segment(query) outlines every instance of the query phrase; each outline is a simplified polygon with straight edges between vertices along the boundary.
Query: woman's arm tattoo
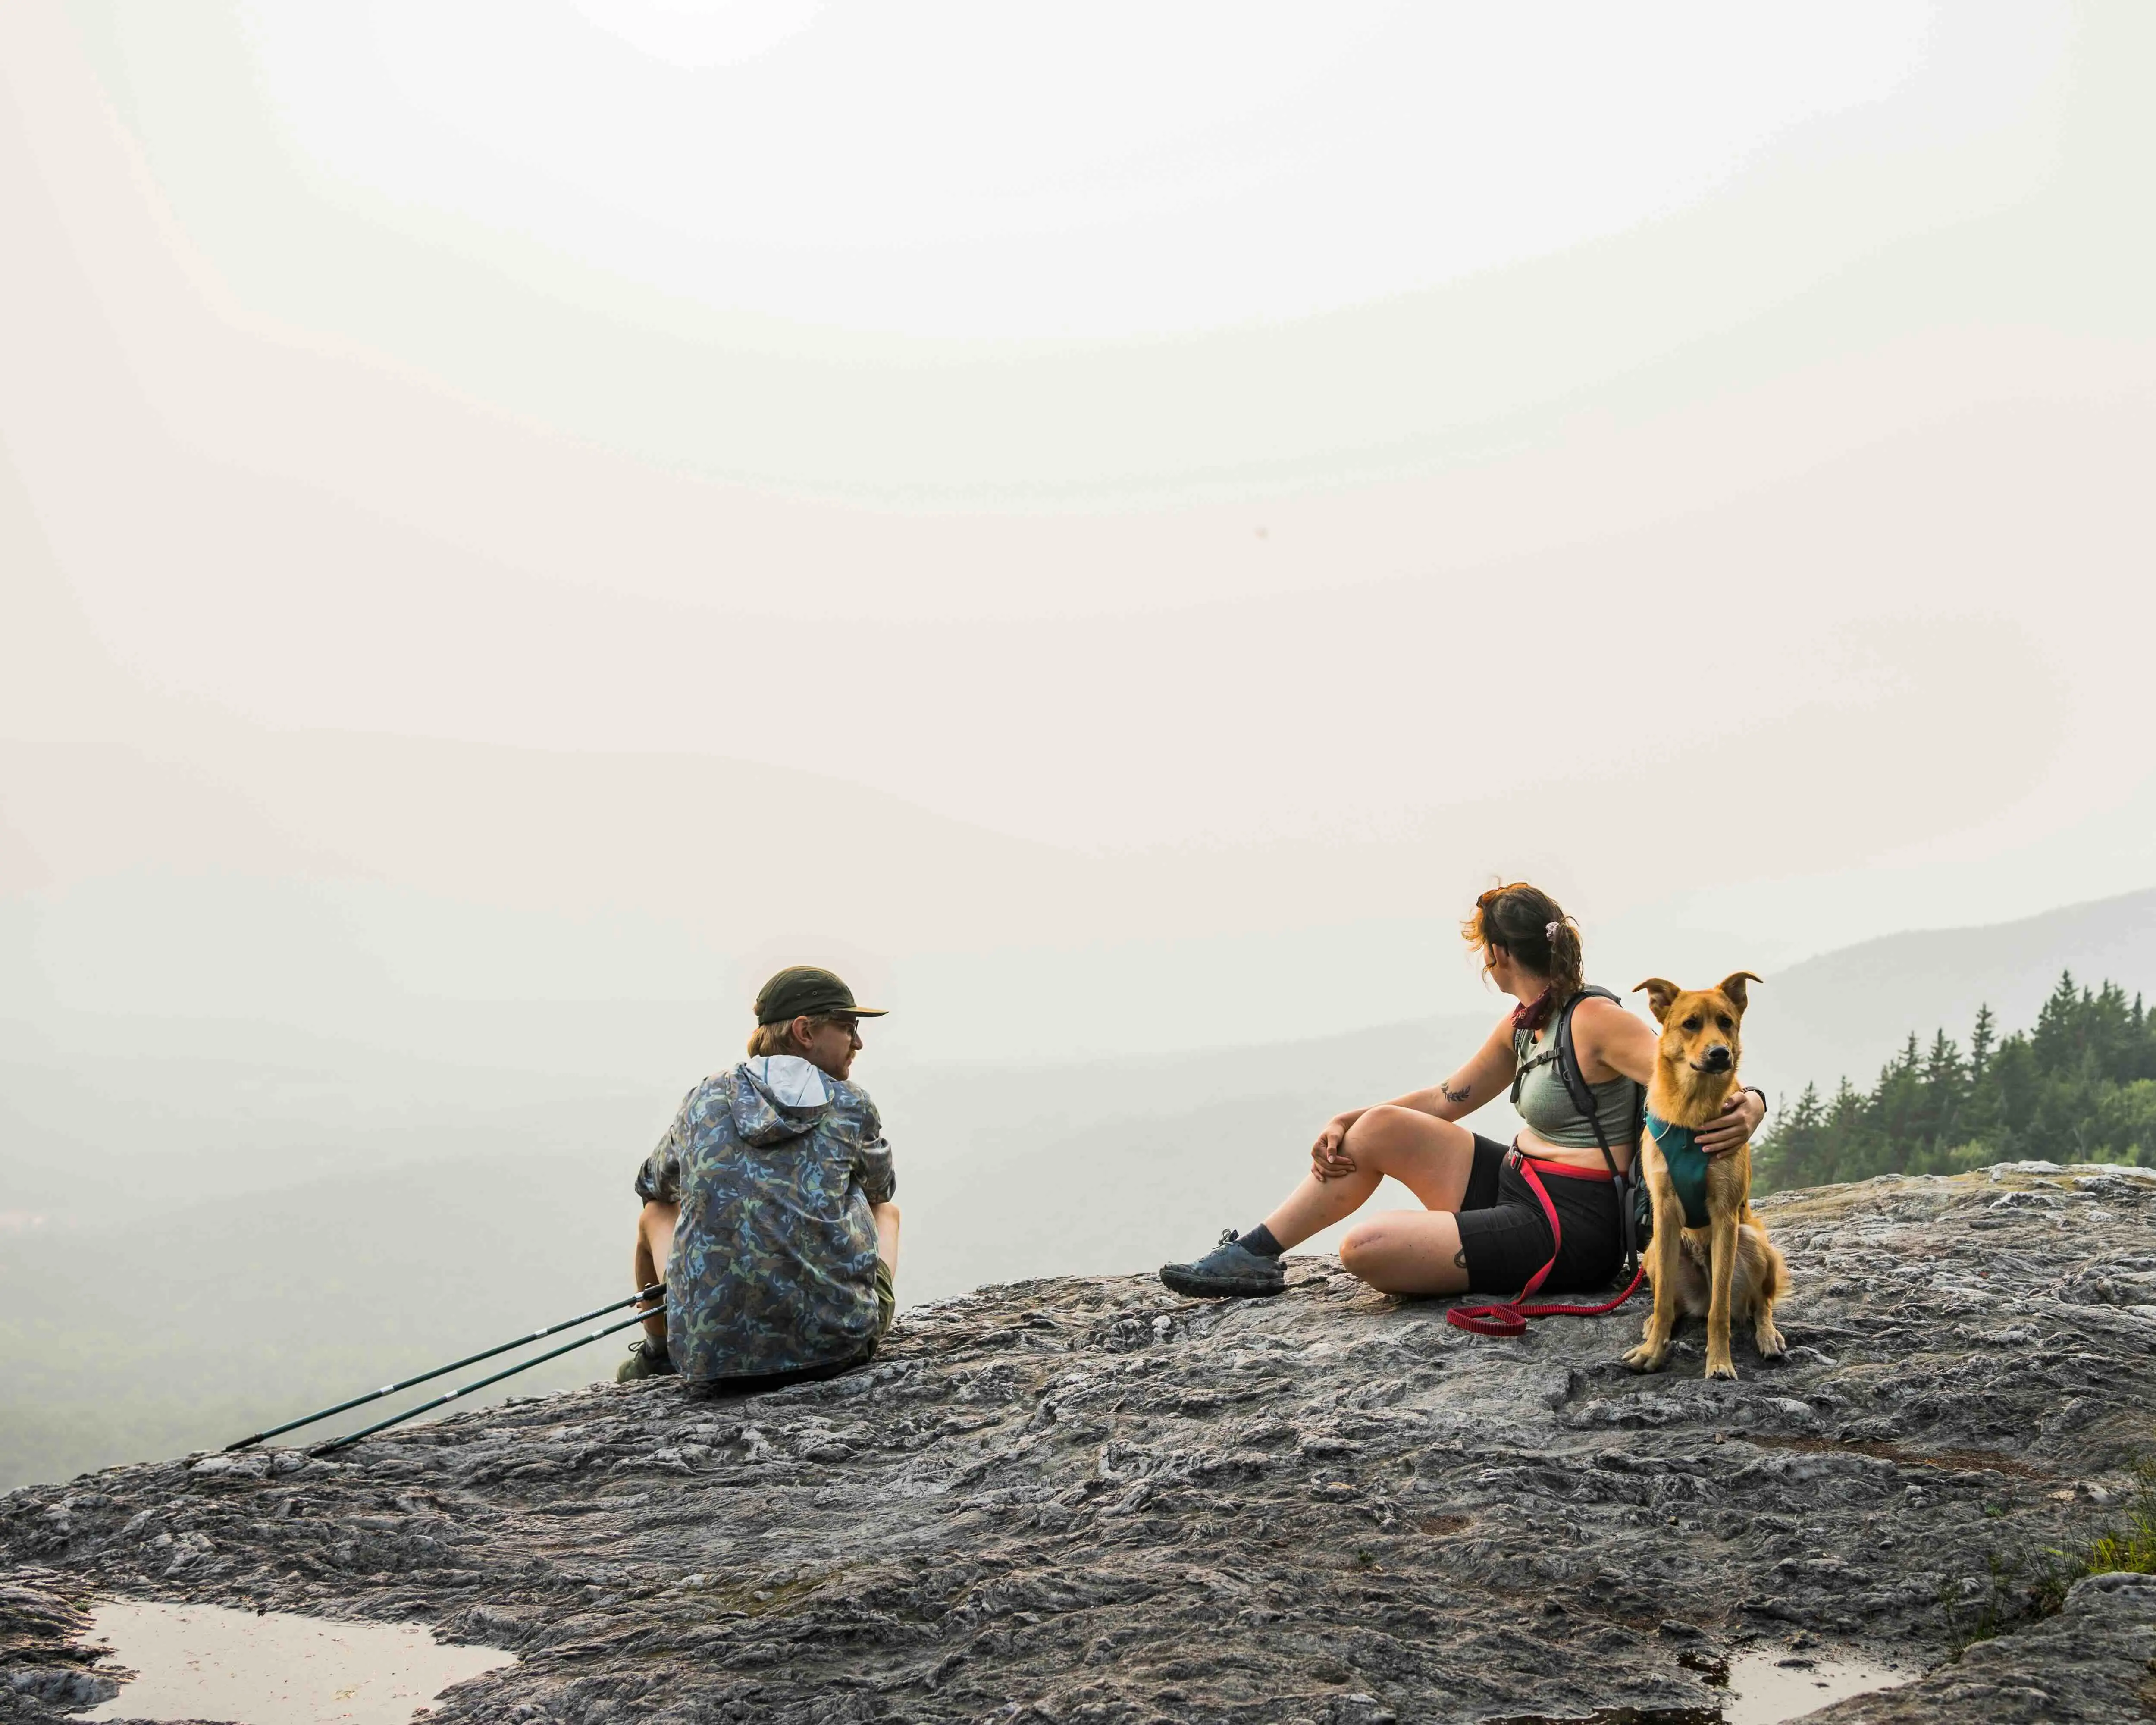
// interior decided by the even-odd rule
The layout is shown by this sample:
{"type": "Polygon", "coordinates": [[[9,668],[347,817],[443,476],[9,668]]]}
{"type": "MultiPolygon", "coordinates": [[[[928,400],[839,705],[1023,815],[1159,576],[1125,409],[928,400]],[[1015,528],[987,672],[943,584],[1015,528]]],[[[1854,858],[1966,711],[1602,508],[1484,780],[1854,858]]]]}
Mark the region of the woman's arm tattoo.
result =
{"type": "Polygon", "coordinates": [[[1442,1096],[1448,1101],[1455,1104],[1463,1103],[1467,1101],[1471,1091],[1471,1086],[1464,1086],[1455,1091],[1447,1082],[1441,1080],[1438,1086],[1442,1096]]]}

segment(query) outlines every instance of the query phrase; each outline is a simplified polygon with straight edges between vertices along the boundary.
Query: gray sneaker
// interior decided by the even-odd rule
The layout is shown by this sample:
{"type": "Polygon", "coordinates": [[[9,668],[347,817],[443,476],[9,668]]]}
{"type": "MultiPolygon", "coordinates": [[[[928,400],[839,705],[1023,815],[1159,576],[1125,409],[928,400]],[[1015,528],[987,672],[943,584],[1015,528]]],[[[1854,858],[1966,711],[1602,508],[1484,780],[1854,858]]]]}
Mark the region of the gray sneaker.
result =
{"type": "Polygon", "coordinates": [[[616,1382],[624,1384],[656,1377],[678,1374],[664,1343],[644,1337],[630,1343],[629,1349],[629,1358],[618,1368],[616,1382]]]}
{"type": "Polygon", "coordinates": [[[1160,1281],[1171,1290],[1188,1296],[1204,1298],[1260,1296],[1280,1294],[1285,1289],[1285,1272],[1280,1260],[1254,1252],[1240,1245],[1238,1230],[1224,1230],[1215,1249],[1194,1262],[1164,1265],[1159,1271],[1160,1281]]]}

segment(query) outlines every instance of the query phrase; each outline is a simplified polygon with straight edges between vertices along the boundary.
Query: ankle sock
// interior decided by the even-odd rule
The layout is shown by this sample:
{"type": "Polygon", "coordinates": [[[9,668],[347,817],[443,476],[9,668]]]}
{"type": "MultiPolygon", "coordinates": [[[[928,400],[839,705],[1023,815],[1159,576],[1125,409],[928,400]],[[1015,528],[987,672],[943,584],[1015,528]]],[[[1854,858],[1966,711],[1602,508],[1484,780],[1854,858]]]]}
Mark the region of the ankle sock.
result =
{"type": "Polygon", "coordinates": [[[1285,1250],[1265,1224],[1260,1224],[1252,1229],[1239,1235],[1236,1243],[1254,1254],[1270,1258],[1278,1258],[1285,1250]]]}

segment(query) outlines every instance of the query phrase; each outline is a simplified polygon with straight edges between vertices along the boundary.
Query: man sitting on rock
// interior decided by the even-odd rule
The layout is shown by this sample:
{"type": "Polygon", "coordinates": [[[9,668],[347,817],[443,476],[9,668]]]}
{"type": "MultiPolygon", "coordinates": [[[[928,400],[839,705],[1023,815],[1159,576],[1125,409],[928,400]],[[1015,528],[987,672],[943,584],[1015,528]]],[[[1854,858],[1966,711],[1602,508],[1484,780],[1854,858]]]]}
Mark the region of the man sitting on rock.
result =
{"type": "Polygon", "coordinates": [[[857,1006],[848,986],[828,969],[795,966],[773,975],[758,994],[747,1060],[695,1087],[635,1180],[643,1204],[633,1260],[638,1288],[665,1280],[665,1310],[651,1313],[617,1378],[623,1382],[670,1373],[711,1390],[759,1389],[834,1374],[869,1359],[893,1322],[900,1221],[891,1157],[870,1097],[845,1080],[861,1044],[858,1020],[883,1013],[857,1006]]]}

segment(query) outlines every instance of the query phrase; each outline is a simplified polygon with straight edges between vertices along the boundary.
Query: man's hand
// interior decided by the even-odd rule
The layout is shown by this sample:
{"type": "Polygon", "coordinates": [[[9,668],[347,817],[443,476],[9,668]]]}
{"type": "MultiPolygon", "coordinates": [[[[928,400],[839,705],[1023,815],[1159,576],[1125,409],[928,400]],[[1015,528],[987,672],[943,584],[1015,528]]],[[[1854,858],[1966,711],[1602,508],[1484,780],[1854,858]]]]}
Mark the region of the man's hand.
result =
{"type": "Polygon", "coordinates": [[[1344,1140],[1352,1121],[1350,1116],[1336,1116],[1319,1133],[1312,1151],[1312,1173],[1321,1183],[1355,1173],[1358,1166],[1346,1151],[1344,1140]]]}
{"type": "Polygon", "coordinates": [[[1698,1130],[1696,1139],[1702,1152],[1710,1156],[1729,1153],[1747,1142],[1764,1119],[1765,1102],[1753,1091],[1739,1090],[1726,1101],[1719,1115],[1712,1123],[1698,1130]]]}

